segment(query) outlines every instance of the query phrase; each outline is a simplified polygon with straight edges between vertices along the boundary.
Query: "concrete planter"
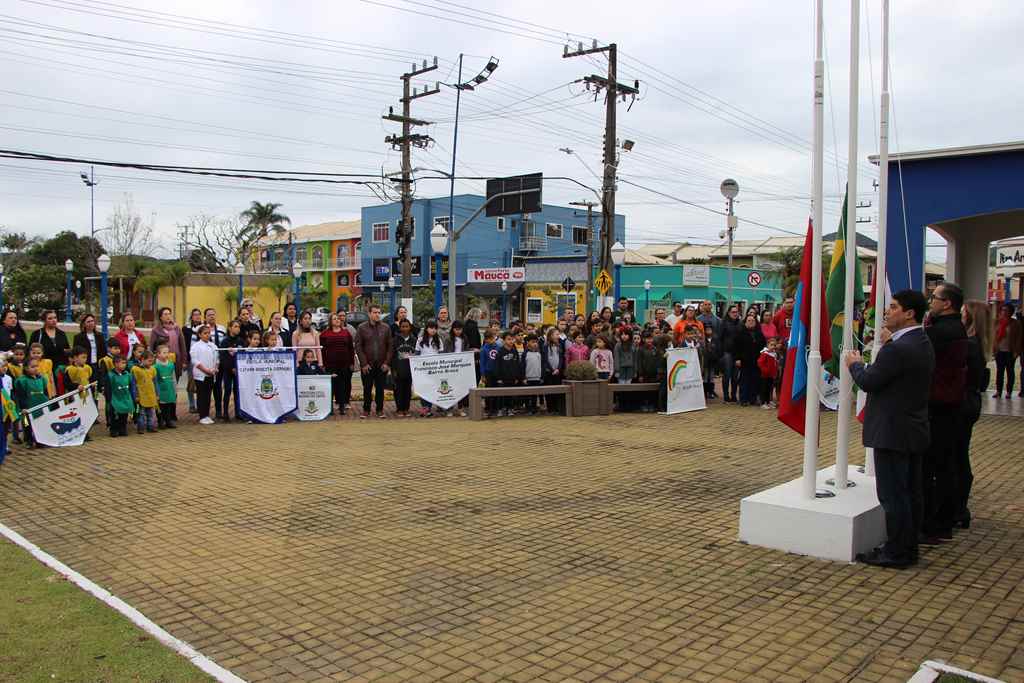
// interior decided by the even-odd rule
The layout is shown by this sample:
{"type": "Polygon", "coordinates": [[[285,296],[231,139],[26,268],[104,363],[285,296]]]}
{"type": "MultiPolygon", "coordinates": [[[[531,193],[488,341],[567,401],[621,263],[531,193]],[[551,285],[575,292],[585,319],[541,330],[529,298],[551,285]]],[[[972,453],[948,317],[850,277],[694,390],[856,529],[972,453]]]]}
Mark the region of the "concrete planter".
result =
{"type": "Polygon", "coordinates": [[[607,380],[593,380],[579,381],[565,380],[564,384],[569,385],[573,396],[573,417],[607,415],[611,412],[606,389],[607,380]]]}

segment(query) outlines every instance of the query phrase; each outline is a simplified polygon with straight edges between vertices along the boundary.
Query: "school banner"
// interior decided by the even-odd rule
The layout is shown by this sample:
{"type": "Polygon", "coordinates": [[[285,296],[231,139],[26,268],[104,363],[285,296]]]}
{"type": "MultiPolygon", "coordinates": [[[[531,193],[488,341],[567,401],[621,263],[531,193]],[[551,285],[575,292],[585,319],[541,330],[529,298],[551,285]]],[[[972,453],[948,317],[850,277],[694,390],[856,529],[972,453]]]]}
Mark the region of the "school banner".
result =
{"type": "Polygon", "coordinates": [[[281,422],[298,407],[296,372],[296,358],[294,350],[266,349],[247,351],[237,351],[237,395],[238,407],[243,417],[254,422],[267,423],[281,422]]]}
{"type": "Polygon", "coordinates": [[[672,414],[704,409],[706,408],[702,374],[697,348],[676,348],[667,350],[667,414],[672,414]]]}
{"type": "Polygon", "coordinates": [[[72,391],[43,404],[29,413],[31,427],[36,442],[51,447],[58,447],[82,445],[89,430],[97,419],[99,413],[91,391],[87,388],[72,391]]]}
{"type": "Polygon", "coordinates": [[[838,411],[840,395],[840,380],[838,376],[832,374],[827,370],[823,369],[819,389],[820,403],[829,410],[838,411]]]}
{"type": "Polygon", "coordinates": [[[325,419],[332,412],[331,375],[301,375],[297,377],[298,387],[298,408],[295,414],[300,421],[316,421],[325,419]]]}
{"type": "Polygon", "coordinates": [[[476,384],[474,352],[463,352],[421,357],[413,357],[409,358],[414,390],[419,396],[433,405],[443,409],[455,407],[461,399],[465,398],[476,384]]]}

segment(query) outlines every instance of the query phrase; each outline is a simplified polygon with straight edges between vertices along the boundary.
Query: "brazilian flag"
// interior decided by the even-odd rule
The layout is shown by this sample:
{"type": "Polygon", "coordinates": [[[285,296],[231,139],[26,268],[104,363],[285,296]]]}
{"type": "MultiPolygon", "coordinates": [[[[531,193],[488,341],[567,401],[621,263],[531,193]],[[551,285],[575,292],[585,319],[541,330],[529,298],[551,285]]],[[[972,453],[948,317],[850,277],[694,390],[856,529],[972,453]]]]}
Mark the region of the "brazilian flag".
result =
{"type": "Polygon", "coordinates": [[[2,405],[2,419],[17,422],[21,417],[20,412],[6,389],[0,387],[0,405],[2,405]]]}
{"type": "MultiPolygon", "coordinates": [[[[841,218],[836,239],[834,243],[826,290],[826,303],[831,325],[832,358],[825,364],[825,369],[834,375],[838,375],[842,348],[844,320],[846,268],[850,265],[846,263],[847,214],[848,190],[843,203],[841,218]]],[[[851,265],[854,269],[854,309],[858,308],[864,301],[863,287],[857,262],[851,265]]]]}

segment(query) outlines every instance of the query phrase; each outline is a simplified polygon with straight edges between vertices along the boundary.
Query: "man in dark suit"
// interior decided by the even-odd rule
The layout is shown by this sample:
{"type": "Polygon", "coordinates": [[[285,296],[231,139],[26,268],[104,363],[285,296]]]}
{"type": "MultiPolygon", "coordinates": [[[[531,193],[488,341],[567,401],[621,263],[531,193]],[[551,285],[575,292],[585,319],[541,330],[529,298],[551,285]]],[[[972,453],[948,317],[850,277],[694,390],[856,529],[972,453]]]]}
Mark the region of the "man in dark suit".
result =
{"type": "Polygon", "coordinates": [[[844,359],[854,381],[868,396],[863,431],[863,445],[874,448],[875,474],[877,495],[886,517],[887,542],[868,553],[858,555],[858,560],[876,566],[902,568],[917,563],[917,535],[922,515],[921,456],[927,450],[930,438],[928,401],[935,361],[932,346],[921,325],[928,304],[922,293],[906,289],[895,294],[885,316],[884,328],[880,333],[883,345],[871,365],[865,365],[859,352],[849,351],[844,359]]]}

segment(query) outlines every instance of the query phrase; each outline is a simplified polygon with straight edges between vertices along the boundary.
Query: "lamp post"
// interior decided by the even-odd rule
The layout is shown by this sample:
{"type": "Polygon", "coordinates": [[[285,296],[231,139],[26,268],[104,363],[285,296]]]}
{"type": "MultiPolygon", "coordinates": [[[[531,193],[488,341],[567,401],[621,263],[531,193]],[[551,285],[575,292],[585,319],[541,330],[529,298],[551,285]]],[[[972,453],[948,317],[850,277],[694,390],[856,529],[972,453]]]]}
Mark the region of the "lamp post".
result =
{"type": "MultiPolygon", "coordinates": [[[[435,286],[434,307],[435,315],[442,305],[442,258],[443,252],[448,241],[448,232],[439,224],[435,224],[430,234],[431,246],[434,253],[435,261],[435,286]]],[[[450,274],[453,266],[450,262],[450,274]]],[[[450,314],[454,315],[454,311],[450,311],[450,314]]]]}
{"type": "Polygon", "coordinates": [[[97,265],[100,272],[100,310],[102,334],[106,339],[108,335],[108,323],[109,319],[108,312],[108,272],[111,262],[110,255],[104,254],[97,258],[97,265]]]}
{"type": "Polygon", "coordinates": [[[301,276],[303,271],[303,267],[301,263],[296,261],[292,266],[292,272],[294,279],[294,301],[297,311],[301,313],[301,306],[300,302],[301,294],[301,276]]]}
{"type": "Polygon", "coordinates": [[[238,276],[238,282],[237,303],[240,311],[244,295],[244,275],[245,269],[243,264],[240,262],[235,265],[235,272],[238,276]]]}
{"type": "Polygon", "coordinates": [[[622,266],[624,262],[626,249],[620,242],[615,242],[611,249],[611,258],[614,265],[615,274],[614,277],[614,298],[616,302],[621,298],[621,278],[622,266]]]}
{"type": "Polygon", "coordinates": [[[75,292],[76,300],[80,305],[82,301],[82,282],[79,280],[75,280],[75,292]]]}
{"type": "Polygon", "coordinates": [[[727,226],[728,250],[728,300],[726,310],[733,304],[733,250],[734,232],[737,226],[737,220],[733,211],[733,206],[734,200],[739,191],[739,185],[734,179],[728,178],[723,180],[720,186],[721,194],[728,200],[727,226]]]}
{"type": "Polygon", "coordinates": [[[502,299],[502,327],[507,329],[508,323],[508,315],[507,296],[508,282],[503,280],[501,283],[502,299]]]}
{"type": "Polygon", "coordinates": [[[2,316],[4,306],[3,295],[4,273],[4,267],[2,263],[0,263],[0,316],[2,316]]]}
{"type": "Polygon", "coordinates": [[[70,323],[72,322],[72,273],[74,266],[74,262],[70,259],[65,260],[66,278],[66,311],[65,322],[70,323]]]}
{"type": "Polygon", "coordinates": [[[90,235],[94,240],[96,235],[94,216],[94,188],[99,182],[95,180],[94,167],[90,166],[90,174],[80,173],[80,177],[85,185],[90,189],[91,216],[90,225],[90,235]]]}
{"type": "Polygon", "coordinates": [[[649,296],[652,285],[651,281],[648,279],[646,279],[643,284],[645,292],[644,322],[646,323],[648,318],[649,310],[649,296]]]}
{"type": "Polygon", "coordinates": [[[380,306],[383,307],[384,294],[386,287],[385,283],[381,282],[379,286],[380,298],[380,306]]]}
{"type": "Polygon", "coordinates": [[[388,279],[388,287],[390,291],[389,311],[392,316],[392,321],[394,318],[395,310],[396,284],[396,280],[394,276],[390,276],[388,279]]]}

